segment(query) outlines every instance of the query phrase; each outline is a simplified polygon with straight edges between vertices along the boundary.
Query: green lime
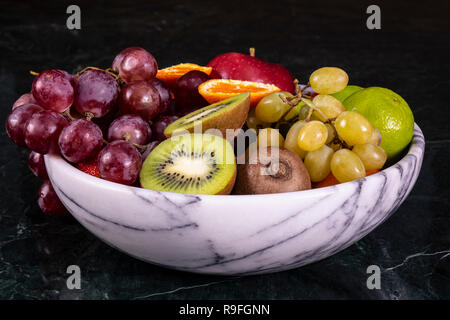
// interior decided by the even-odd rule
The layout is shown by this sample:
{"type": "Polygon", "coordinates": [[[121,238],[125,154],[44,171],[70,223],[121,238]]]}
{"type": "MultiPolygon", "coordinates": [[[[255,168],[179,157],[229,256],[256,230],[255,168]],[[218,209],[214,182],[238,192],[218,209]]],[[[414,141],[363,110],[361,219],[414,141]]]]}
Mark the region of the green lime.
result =
{"type": "Polygon", "coordinates": [[[394,158],[407,146],[412,139],[414,127],[414,116],[407,102],[398,94],[388,89],[379,87],[369,87],[353,94],[347,98],[344,102],[346,109],[356,111],[364,115],[374,127],[378,129],[382,137],[381,147],[385,150],[389,158],[394,158]]]}
{"type": "Polygon", "coordinates": [[[347,87],[340,91],[330,95],[332,96],[339,100],[339,101],[344,102],[344,100],[354,93],[364,88],[361,87],[356,85],[348,85],[347,87]]]}

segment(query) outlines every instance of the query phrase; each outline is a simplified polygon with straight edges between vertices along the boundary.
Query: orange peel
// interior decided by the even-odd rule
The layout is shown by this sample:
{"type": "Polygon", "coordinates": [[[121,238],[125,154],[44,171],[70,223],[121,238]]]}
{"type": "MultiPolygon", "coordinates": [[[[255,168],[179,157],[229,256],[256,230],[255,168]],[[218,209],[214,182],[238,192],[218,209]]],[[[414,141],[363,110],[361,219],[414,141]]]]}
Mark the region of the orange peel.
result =
{"type": "Polygon", "coordinates": [[[191,63],[184,63],[158,70],[156,77],[157,78],[165,82],[168,86],[173,86],[178,79],[185,74],[191,71],[197,70],[205,73],[208,75],[210,75],[212,71],[212,67],[206,67],[191,63]]]}
{"type": "Polygon", "coordinates": [[[231,97],[241,93],[250,92],[250,104],[252,108],[263,98],[268,95],[275,92],[279,92],[281,89],[274,85],[256,82],[225,79],[212,79],[199,85],[198,90],[201,95],[208,103],[212,104],[231,97]]]}

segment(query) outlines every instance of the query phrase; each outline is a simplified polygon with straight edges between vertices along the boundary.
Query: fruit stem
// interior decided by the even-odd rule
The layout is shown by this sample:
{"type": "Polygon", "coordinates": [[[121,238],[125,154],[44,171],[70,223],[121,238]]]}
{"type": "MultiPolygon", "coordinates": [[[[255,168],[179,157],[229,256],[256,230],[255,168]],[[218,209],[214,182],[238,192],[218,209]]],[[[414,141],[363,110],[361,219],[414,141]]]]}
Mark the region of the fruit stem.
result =
{"type": "Polygon", "coordinates": [[[306,122],[309,122],[312,115],[314,109],[309,107],[308,105],[309,108],[307,116],[305,119],[306,122]]]}
{"type": "Polygon", "coordinates": [[[299,86],[299,82],[298,79],[294,79],[294,81],[295,91],[298,96],[299,92],[301,95],[301,90],[299,86]]]}
{"type": "Polygon", "coordinates": [[[143,145],[140,145],[135,143],[131,143],[132,145],[141,150],[140,151],[140,152],[144,152],[146,150],[147,146],[143,145]]]}
{"type": "Polygon", "coordinates": [[[71,122],[76,120],[70,113],[70,108],[66,109],[62,114],[64,116],[71,122]]]}
{"type": "Polygon", "coordinates": [[[105,139],[103,137],[103,143],[107,145],[108,144],[110,143],[105,139]]]}
{"type": "Polygon", "coordinates": [[[251,57],[255,57],[255,48],[254,47],[250,47],[249,50],[250,55],[251,57]]]}
{"type": "Polygon", "coordinates": [[[304,87],[303,89],[300,89],[300,93],[301,91],[303,96],[303,91],[304,91],[309,88],[310,88],[310,83],[308,82],[304,87]]]}
{"type": "Polygon", "coordinates": [[[313,110],[315,111],[325,119],[324,123],[325,122],[328,122],[330,119],[324,115],[322,111],[321,111],[315,106],[313,102],[308,99],[306,99],[302,98],[301,101],[305,102],[306,106],[307,104],[310,109],[307,118],[304,120],[309,121],[312,114],[313,110]]]}
{"type": "Polygon", "coordinates": [[[32,75],[37,76],[40,74],[31,70],[28,72],[32,75]]]}
{"type": "Polygon", "coordinates": [[[77,74],[74,76],[78,78],[80,75],[88,70],[99,70],[109,74],[115,78],[115,80],[121,80],[120,78],[111,68],[103,69],[96,67],[89,66],[87,67],[86,67],[77,73],[77,74]]]}
{"type": "Polygon", "coordinates": [[[279,95],[280,99],[286,104],[290,105],[291,106],[296,106],[301,100],[301,96],[296,95],[296,96],[291,97],[287,97],[279,95]]]}
{"type": "Polygon", "coordinates": [[[85,115],[86,120],[91,121],[91,119],[95,117],[95,115],[91,112],[87,112],[83,115],[85,115]]]}

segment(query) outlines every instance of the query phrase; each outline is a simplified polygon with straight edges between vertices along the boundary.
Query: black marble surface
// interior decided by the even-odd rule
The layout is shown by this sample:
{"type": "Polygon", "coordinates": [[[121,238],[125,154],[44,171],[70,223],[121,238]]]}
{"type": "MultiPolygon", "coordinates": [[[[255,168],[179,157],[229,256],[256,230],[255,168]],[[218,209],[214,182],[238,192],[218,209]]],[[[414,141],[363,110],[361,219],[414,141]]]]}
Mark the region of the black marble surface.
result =
{"type": "Polygon", "coordinates": [[[263,59],[284,64],[298,79],[305,81],[312,70],[325,65],[341,66],[349,73],[352,85],[388,87],[401,94],[409,103],[426,138],[427,146],[421,174],[410,196],[391,218],[362,240],[344,251],[322,261],[294,270],[273,274],[240,278],[215,277],[184,273],[161,268],[135,260],[109,247],[98,240],[71,218],[52,218],[42,215],[36,203],[36,193],[40,182],[27,168],[27,151],[17,147],[10,142],[4,130],[0,131],[0,299],[324,299],[450,299],[450,216],[449,151],[450,143],[448,91],[450,87],[449,2],[378,1],[382,14],[382,30],[370,31],[365,26],[368,1],[260,1],[194,2],[166,0],[162,1],[0,1],[0,121],[4,123],[12,104],[19,95],[30,90],[32,79],[28,70],[39,71],[48,68],[61,68],[74,73],[86,66],[109,67],[116,53],[125,47],[135,45],[144,47],[155,56],[162,67],[186,61],[204,64],[220,53],[231,51],[247,52],[250,46],[256,47],[256,55],[263,59]],[[66,28],[66,7],[74,2],[81,6],[82,30],[72,32],[66,28]],[[66,286],[66,267],[73,264],[79,265],[82,272],[82,290],[68,290],[66,286]],[[368,290],[366,286],[368,265],[378,265],[381,269],[381,290],[368,290]]]}

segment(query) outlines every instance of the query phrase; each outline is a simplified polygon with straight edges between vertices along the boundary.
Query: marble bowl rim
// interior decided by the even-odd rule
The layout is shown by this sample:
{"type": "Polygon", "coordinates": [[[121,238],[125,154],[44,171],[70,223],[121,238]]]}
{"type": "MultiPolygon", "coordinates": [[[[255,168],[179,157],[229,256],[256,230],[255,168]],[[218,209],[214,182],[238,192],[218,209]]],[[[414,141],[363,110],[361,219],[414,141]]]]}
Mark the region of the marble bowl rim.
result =
{"type": "Polygon", "coordinates": [[[78,169],[59,155],[45,155],[45,163],[51,162],[56,164],[63,165],[67,171],[71,174],[77,175],[100,188],[116,189],[116,191],[122,191],[138,189],[140,192],[161,194],[168,197],[172,196],[183,195],[195,196],[201,199],[217,199],[219,200],[226,199],[230,200],[235,199],[243,200],[243,198],[248,199],[254,199],[258,197],[271,197],[275,198],[285,196],[299,197],[301,195],[307,197],[314,193],[315,194],[328,193],[330,189],[343,189],[348,188],[359,181],[365,179],[370,180],[375,179],[379,176],[394,169],[394,168],[402,163],[407,161],[406,158],[417,150],[422,154],[424,153],[425,145],[417,144],[416,140],[420,138],[424,139],[423,133],[419,126],[414,122],[414,131],[418,130],[419,137],[415,137],[416,131],[408,147],[408,151],[400,160],[388,167],[376,173],[357,180],[321,188],[297,191],[289,192],[267,194],[245,195],[215,195],[195,194],[179,193],[146,189],[133,186],[129,186],[98,178],[90,175],[78,169]]]}

